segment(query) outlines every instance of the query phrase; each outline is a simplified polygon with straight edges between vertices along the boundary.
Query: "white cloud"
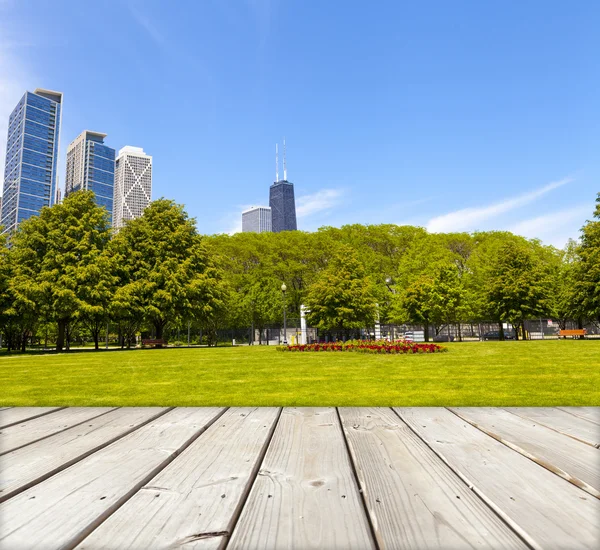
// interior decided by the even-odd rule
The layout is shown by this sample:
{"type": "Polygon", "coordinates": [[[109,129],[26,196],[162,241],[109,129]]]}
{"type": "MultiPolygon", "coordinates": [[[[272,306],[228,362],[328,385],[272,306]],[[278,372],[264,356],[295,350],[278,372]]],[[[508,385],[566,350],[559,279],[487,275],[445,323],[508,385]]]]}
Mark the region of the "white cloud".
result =
{"type": "Polygon", "coordinates": [[[303,218],[308,217],[318,212],[330,209],[338,204],[342,197],[342,191],[338,189],[324,189],[315,193],[298,197],[296,203],[296,213],[298,218],[303,218]]]}
{"type": "Polygon", "coordinates": [[[592,209],[589,204],[585,204],[565,209],[522,221],[507,229],[516,234],[529,238],[538,238],[547,244],[550,244],[560,248],[564,247],[569,238],[577,238],[579,229],[584,225],[586,218],[590,217],[592,209]]]}
{"type": "Polygon", "coordinates": [[[428,232],[447,232],[477,230],[482,222],[530,203],[547,193],[555,189],[573,181],[573,178],[565,178],[559,181],[554,182],[534,191],[520,195],[519,196],[486,206],[462,209],[440,216],[432,218],[427,225],[428,232]]]}

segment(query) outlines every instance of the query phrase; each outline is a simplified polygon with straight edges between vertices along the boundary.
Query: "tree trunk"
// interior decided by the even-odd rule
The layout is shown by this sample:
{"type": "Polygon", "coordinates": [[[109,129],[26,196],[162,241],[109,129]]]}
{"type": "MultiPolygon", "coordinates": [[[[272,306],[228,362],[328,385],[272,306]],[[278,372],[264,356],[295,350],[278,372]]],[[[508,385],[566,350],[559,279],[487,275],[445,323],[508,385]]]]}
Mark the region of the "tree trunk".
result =
{"type": "Polygon", "coordinates": [[[21,350],[24,354],[26,352],[27,334],[27,332],[23,332],[22,336],[21,345],[21,350]]]}
{"type": "Polygon", "coordinates": [[[93,331],[93,335],[95,350],[98,351],[99,349],[99,329],[94,329],[93,331]]]}
{"type": "Polygon", "coordinates": [[[429,342],[429,327],[428,323],[425,323],[424,326],[424,336],[425,342],[429,342]]]}
{"type": "MultiPolygon", "coordinates": [[[[582,329],[584,328],[583,321],[581,317],[580,316],[577,320],[577,323],[578,329],[582,329]]],[[[583,334],[582,336],[578,336],[578,339],[584,339],[584,338],[583,334]]]]}
{"type": "Polygon", "coordinates": [[[526,330],[525,328],[525,324],[524,319],[522,322],[521,320],[522,334],[522,339],[523,341],[527,340],[526,330]]]}
{"type": "Polygon", "coordinates": [[[58,332],[56,344],[56,351],[59,352],[63,351],[65,339],[66,320],[58,320],[58,332]]]}
{"type": "Polygon", "coordinates": [[[504,341],[505,339],[503,323],[501,320],[499,323],[499,341],[504,341]]]}

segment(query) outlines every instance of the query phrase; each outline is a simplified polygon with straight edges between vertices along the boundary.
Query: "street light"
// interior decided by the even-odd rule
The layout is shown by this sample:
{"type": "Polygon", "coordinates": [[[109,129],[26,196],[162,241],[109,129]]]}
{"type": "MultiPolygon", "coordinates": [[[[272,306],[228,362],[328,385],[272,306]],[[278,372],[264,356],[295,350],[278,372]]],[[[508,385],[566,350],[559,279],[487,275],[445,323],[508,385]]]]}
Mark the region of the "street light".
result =
{"type": "Polygon", "coordinates": [[[284,310],[283,308],[284,318],[284,339],[283,341],[284,345],[287,345],[287,333],[286,312],[286,292],[287,288],[284,282],[281,286],[281,289],[283,297],[283,304],[284,310]]]}

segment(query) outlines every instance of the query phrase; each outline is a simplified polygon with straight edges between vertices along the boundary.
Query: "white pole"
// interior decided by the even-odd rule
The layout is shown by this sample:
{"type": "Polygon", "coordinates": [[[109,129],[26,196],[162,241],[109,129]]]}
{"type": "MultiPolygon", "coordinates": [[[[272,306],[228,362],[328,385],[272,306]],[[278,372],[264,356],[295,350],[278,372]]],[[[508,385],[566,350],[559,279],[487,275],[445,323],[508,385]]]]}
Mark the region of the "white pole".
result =
{"type": "Polygon", "coordinates": [[[380,321],[379,312],[379,306],[376,302],[376,311],[375,332],[375,339],[377,340],[381,339],[380,321]]]}
{"type": "Polygon", "coordinates": [[[307,342],[307,331],[306,318],[305,316],[307,311],[304,305],[300,305],[300,313],[301,335],[301,344],[306,346],[307,342]]]}

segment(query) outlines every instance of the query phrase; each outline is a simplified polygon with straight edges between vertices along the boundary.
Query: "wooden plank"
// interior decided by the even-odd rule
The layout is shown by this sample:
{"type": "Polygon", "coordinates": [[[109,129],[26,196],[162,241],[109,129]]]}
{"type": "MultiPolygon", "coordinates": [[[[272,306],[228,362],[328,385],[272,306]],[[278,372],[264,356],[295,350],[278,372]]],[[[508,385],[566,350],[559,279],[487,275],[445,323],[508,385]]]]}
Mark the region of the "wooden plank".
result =
{"type": "Polygon", "coordinates": [[[360,496],[337,415],[334,408],[285,408],[282,413],[258,475],[227,547],[231,550],[246,548],[254,550],[280,548],[368,549],[374,546],[369,524],[360,496]]]}
{"type": "Polygon", "coordinates": [[[529,548],[526,544],[478,497],[467,486],[391,409],[371,408],[339,408],[340,414],[365,500],[380,548],[451,548],[455,549],[490,548],[529,548]]]}
{"type": "Polygon", "coordinates": [[[600,425],[600,407],[558,407],[559,409],[569,413],[573,415],[587,420],[596,424],[600,425]]]}
{"type": "Polygon", "coordinates": [[[100,408],[82,407],[80,408],[69,408],[57,411],[52,414],[39,417],[21,422],[0,430],[0,455],[40,440],[60,432],[115,409],[106,407],[100,408]]]}
{"type": "Polygon", "coordinates": [[[573,415],[566,411],[556,408],[546,408],[528,407],[526,408],[507,408],[506,410],[523,418],[533,420],[549,428],[579,441],[598,448],[600,445],[600,426],[581,417],[573,415]]]}
{"type": "Polygon", "coordinates": [[[101,448],[106,446],[168,411],[168,408],[126,408],[113,411],[43,440],[0,456],[0,502],[7,500],[20,492],[68,467],[101,448]]]}
{"type": "Polygon", "coordinates": [[[526,419],[502,409],[494,408],[451,408],[455,413],[488,435],[501,442],[594,496],[600,499],[600,450],[552,430],[530,419],[526,419]]]}
{"type": "Polygon", "coordinates": [[[47,480],[0,505],[0,515],[2,519],[2,536],[0,545],[7,548],[70,548],[76,545],[157,474],[203,431],[223,410],[216,408],[179,408],[170,411],[150,423],[47,480]]]}
{"type": "Polygon", "coordinates": [[[64,407],[13,407],[8,409],[0,411],[0,428],[5,428],[21,422],[25,420],[36,418],[66,408],[64,407]]]}
{"type": "Polygon", "coordinates": [[[78,549],[117,548],[121,549],[198,547],[205,548],[218,547],[231,532],[234,522],[255,478],[279,413],[277,408],[236,408],[229,410],[175,460],[145,486],[79,545],[78,549]]]}
{"type": "Polygon", "coordinates": [[[600,537],[600,527],[597,520],[600,515],[600,501],[490,437],[446,409],[434,408],[396,408],[397,412],[422,439],[458,474],[514,529],[534,548],[568,548],[574,550],[582,548],[596,548],[600,537]]]}

